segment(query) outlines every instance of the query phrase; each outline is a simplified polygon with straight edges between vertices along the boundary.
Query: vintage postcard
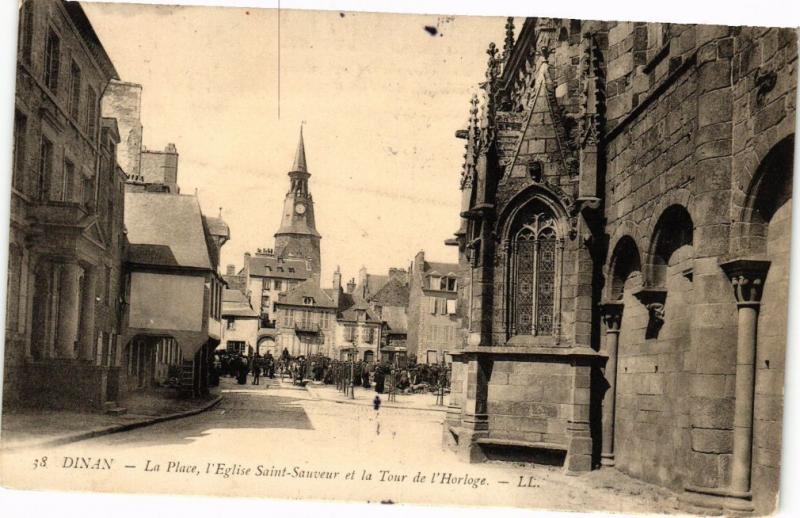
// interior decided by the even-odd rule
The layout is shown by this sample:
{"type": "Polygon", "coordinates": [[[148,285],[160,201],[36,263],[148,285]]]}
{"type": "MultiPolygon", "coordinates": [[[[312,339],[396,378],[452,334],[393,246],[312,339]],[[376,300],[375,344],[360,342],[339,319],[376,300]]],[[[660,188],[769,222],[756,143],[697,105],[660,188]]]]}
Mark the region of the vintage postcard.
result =
{"type": "Polygon", "coordinates": [[[13,127],[11,189],[0,461],[0,482],[7,488],[529,508],[592,512],[760,515],[774,513],[779,502],[797,89],[797,32],[784,28],[526,17],[454,16],[22,0],[19,9],[13,127]]]}

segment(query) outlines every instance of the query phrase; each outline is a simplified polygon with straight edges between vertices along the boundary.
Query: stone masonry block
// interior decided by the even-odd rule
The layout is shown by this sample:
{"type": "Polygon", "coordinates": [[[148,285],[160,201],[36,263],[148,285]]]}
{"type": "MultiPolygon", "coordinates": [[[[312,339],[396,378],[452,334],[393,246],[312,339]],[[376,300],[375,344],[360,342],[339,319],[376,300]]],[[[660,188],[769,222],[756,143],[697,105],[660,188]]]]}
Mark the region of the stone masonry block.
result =
{"type": "Polygon", "coordinates": [[[690,412],[692,425],[699,428],[708,428],[727,429],[732,428],[734,403],[733,399],[727,399],[709,398],[705,397],[703,398],[694,398],[690,399],[690,412]]]}
{"type": "Polygon", "coordinates": [[[698,126],[701,127],[717,123],[731,121],[732,117],[732,104],[729,89],[719,89],[703,94],[700,98],[698,105],[698,126]]]}
{"type": "Polygon", "coordinates": [[[693,428],[691,432],[692,442],[692,449],[697,452],[712,453],[729,453],[732,451],[733,439],[733,434],[731,430],[693,428]]]}

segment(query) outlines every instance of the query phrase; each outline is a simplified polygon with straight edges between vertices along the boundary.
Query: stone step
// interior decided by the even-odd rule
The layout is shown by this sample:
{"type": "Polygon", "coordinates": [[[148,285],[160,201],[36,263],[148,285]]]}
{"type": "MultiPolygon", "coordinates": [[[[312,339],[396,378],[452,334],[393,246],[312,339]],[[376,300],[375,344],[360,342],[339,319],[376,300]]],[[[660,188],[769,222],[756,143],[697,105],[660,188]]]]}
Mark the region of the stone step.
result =
{"type": "Polygon", "coordinates": [[[127,413],[127,409],[123,407],[119,407],[117,406],[115,407],[106,409],[105,413],[109,415],[116,416],[122,415],[126,413],[127,413]]]}

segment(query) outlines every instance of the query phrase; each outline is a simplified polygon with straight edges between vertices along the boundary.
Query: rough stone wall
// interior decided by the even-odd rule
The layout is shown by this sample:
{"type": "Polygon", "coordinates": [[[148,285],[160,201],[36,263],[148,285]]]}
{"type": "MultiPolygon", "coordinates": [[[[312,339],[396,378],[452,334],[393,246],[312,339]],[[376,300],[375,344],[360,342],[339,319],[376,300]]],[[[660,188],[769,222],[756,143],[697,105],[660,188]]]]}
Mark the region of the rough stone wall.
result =
{"type": "MultiPolygon", "coordinates": [[[[777,493],[786,324],[788,240],[791,199],[791,158],[786,150],[794,146],[797,48],[794,30],[627,22],[582,22],[542,18],[526,21],[510,59],[502,53],[502,64],[517,66],[502,87],[494,120],[484,118],[480,130],[494,123],[494,156],[467,157],[462,181],[486,161],[491,164],[468,188],[480,189],[497,176],[497,190],[488,194],[496,212],[493,304],[469,315],[473,323],[492,318],[492,346],[506,346],[509,291],[504,220],[514,209],[544,192],[568,209],[558,216],[568,224],[562,260],[561,325],[564,345],[604,345],[594,340],[600,323],[595,305],[613,294],[610,285],[624,286],[622,323],[619,335],[614,439],[616,467],[637,477],[681,491],[721,495],[734,486],[733,449],[739,311],[732,284],[719,264],[746,256],[765,256],[771,263],[759,315],[755,383],[752,488],[757,513],[772,511],[777,493]],[[585,92],[587,32],[600,54],[601,126],[597,157],[602,216],[594,230],[588,215],[574,213],[578,188],[583,189],[584,142],[577,142],[588,106],[585,92]],[[635,244],[636,266],[628,279],[612,279],[615,247],[624,238],[635,244]],[[760,197],[780,202],[774,215],[753,201],[760,197]],[[664,306],[650,305],[649,297],[663,297],[664,306]],[[606,280],[592,273],[601,263],[606,280]],[[539,180],[530,166],[540,161],[539,180]]],[[[514,387],[511,376],[524,376],[544,362],[514,355],[514,361],[495,360],[488,386],[487,410],[492,436],[534,437],[536,395],[530,383],[514,387]]],[[[468,229],[480,216],[478,208],[462,221],[468,229]]],[[[472,118],[467,135],[469,153],[477,126],[472,118]]],[[[565,384],[554,378],[546,386],[557,393],[565,384]]],[[[465,393],[476,392],[469,377],[465,393]]],[[[576,374],[573,395],[581,393],[576,374]]],[[[486,76],[491,85],[492,59],[486,76]]]]}
{"type": "Polygon", "coordinates": [[[121,141],[118,146],[118,162],[128,176],[135,177],[141,175],[140,160],[142,145],[143,127],[141,121],[141,108],[142,86],[137,84],[119,81],[112,81],[107,88],[102,101],[102,110],[103,116],[116,118],[120,134],[121,141]]]}
{"type": "Polygon", "coordinates": [[[177,177],[178,165],[178,155],[175,149],[174,145],[168,145],[165,151],[152,151],[144,150],[141,154],[141,175],[145,183],[159,183],[167,185],[172,193],[178,193],[177,177]]]}
{"type": "Polygon", "coordinates": [[[767,244],[767,256],[771,263],[763,294],[757,331],[756,380],[754,410],[754,425],[753,476],[754,482],[762,491],[756,494],[757,509],[768,511],[776,504],[772,496],[777,494],[779,487],[783,408],[783,391],[785,375],[785,354],[787,338],[790,235],[792,203],[791,199],[778,209],[770,221],[767,244]]]}
{"type": "Polygon", "coordinates": [[[570,398],[573,375],[572,369],[568,363],[533,361],[498,361],[494,362],[489,383],[487,410],[489,417],[489,436],[495,438],[525,441],[533,443],[546,443],[565,450],[567,446],[566,426],[571,414],[570,398]]]}

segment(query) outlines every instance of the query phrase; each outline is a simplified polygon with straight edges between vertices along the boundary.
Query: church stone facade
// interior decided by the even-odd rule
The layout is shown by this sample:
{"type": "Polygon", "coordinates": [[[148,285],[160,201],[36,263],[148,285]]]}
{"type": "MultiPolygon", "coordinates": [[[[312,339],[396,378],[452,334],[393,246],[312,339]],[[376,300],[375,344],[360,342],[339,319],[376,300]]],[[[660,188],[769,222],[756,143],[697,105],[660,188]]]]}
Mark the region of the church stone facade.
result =
{"type": "Polygon", "coordinates": [[[517,32],[509,18],[502,52],[491,43],[481,98],[473,97],[468,127],[456,134],[466,141],[460,228],[448,243],[458,246],[464,274],[459,280],[459,312],[463,318],[461,347],[453,353],[452,393],[443,433],[445,443],[470,463],[512,451],[561,462],[569,474],[610,467],[677,492],[687,510],[702,512],[768,512],[775,507],[779,478],[787,310],[792,168],[794,143],[797,52],[795,31],[782,29],[529,18],[517,32]]]}

